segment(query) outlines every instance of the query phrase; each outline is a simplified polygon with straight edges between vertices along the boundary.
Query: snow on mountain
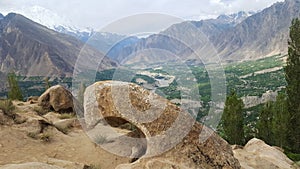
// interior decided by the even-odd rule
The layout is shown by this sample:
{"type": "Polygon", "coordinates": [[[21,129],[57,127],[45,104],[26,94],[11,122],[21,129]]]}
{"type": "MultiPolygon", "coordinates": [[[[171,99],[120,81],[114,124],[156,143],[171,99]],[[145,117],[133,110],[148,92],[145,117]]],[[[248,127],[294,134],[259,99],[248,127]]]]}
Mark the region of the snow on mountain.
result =
{"type": "Polygon", "coordinates": [[[237,13],[228,14],[214,15],[208,15],[210,14],[204,15],[196,15],[185,17],[186,20],[193,21],[211,20],[216,20],[233,25],[233,26],[238,24],[240,23],[248,17],[251,16],[257,12],[250,11],[250,12],[241,11],[237,13]]]}
{"type": "Polygon", "coordinates": [[[56,14],[55,12],[40,6],[35,5],[35,6],[19,8],[20,9],[11,9],[10,12],[13,12],[21,14],[34,21],[49,28],[60,32],[62,28],[65,31],[76,33],[81,32],[90,32],[94,31],[90,28],[80,29],[73,25],[71,20],[63,16],[56,14]]]}
{"type": "Polygon", "coordinates": [[[251,16],[256,13],[251,11],[251,12],[240,11],[240,12],[232,14],[227,15],[225,14],[220,15],[217,19],[222,20],[225,22],[235,25],[239,24],[240,23],[244,20],[250,16],[251,16]]]}
{"type": "Polygon", "coordinates": [[[184,17],[185,20],[192,21],[198,21],[202,20],[215,19],[219,16],[217,15],[206,14],[202,15],[195,15],[184,17]]]}

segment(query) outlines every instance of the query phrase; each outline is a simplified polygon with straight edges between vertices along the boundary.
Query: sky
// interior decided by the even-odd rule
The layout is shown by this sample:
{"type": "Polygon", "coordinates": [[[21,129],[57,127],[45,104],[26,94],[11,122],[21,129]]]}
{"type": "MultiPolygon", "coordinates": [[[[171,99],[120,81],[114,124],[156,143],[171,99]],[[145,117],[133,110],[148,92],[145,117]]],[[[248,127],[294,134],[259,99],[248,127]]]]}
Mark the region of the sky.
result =
{"type": "Polygon", "coordinates": [[[256,11],[261,10],[273,4],[274,3],[283,0],[83,0],[7,0],[0,0],[0,13],[4,14],[4,15],[10,12],[15,12],[20,13],[32,19],[33,18],[43,20],[40,22],[45,22],[49,24],[62,22],[70,24],[80,28],[90,27],[96,29],[104,28],[105,26],[122,18],[137,14],[150,13],[158,13],[173,16],[187,20],[199,20],[209,18],[213,18],[221,14],[229,14],[241,11],[256,11]]]}

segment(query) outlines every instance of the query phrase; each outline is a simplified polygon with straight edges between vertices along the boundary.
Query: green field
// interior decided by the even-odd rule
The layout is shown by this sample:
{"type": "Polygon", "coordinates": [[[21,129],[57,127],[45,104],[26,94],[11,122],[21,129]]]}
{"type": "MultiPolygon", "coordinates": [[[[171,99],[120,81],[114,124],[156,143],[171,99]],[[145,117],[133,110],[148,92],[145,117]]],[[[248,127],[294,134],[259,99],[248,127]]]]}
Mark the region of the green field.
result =
{"type": "MultiPolygon", "coordinates": [[[[159,68],[150,68],[142,70],[135,70],[125,69],[117,70],[113,69],[109,70],[105,70],[97,73],[94,81],[86,84],[86,86],[96,81],[111,80],[111,79],[131,82],[140,84],[137,79],[142,79],[149,85],[156,89],[157,93],[165,97],[170,100],[175,99],[180,99],[182,92],[178,89],[183,87],[192,90],[192,88],[198,88],[200,99],[203,103],[203,106],[200,110],[198,117],[199,119],[207,114],[208,112],[211,99],[211,89],[210,78],[206,70],[204,65],[193,66],[179,65],[175,63],[167,63],[169,64],[159,65],[159,68]],[[171,75],[177,78],[167,86],[161,87],[157,85],[157,81],[171,75]],[[191,76],[195,77],[195,82],[189,84],[188,81],[187,76],[191,76]],[[143,74],[139,74],[140,71],[148,72],[153,74],[156,76],[150,76],[143,74]],[[181,86],[180,81],[185,83],[181,85],[190,84],[194,86],[181,86]]],[[[251,61],[246,61],[238,63],[231,63],[224,66],[224,69],[226,77],[226,87],[227,93],[232,89],[236,90],[240,97],[247,96],[260,96],[267,91],[271,90],[274,91],[279,90],[286,85],[283,69],[278,69],[270,70],[273,68],[283,67],[284,65],[283,59],[285,56],[276,55],[262,59],[251,61]],[[270,71],[262,72],[265,70],[269,70],[270,71]]],[[[45,90],[45,77],[24,77],[18,76],[18,80],[25,99],[30,96],[40,96],[45,90]]],[[[259,105],[245,110],[246,126],[255,122],[261,105],[259,105]]],[[[50,78],[50,84],[52,85],[61,84],[70,89],[72,85],[72,78],[50,78]]],[[[7,91],[0,91],[0,97],[4,97],[7,95],[7,91]]],[[[88,74],[80,74],[81,79],[88,76],[88,74]]],[[[75,82],[75,84],[79,84],[81,82],[75,82]]],[[[86,81],[90,81],[87,78],[86,81]]]]}

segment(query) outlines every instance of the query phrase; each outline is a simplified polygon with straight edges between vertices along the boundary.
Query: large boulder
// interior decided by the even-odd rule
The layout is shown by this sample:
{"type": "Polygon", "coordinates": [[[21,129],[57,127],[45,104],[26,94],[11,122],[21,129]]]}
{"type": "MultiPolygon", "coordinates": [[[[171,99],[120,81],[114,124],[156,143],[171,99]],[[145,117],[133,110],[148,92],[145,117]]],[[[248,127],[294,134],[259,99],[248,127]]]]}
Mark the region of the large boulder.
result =
{"type": "MultiPolygon", "coordinates": [[[[118,166],[117,168],[127,168],[134,169],[147,168],[151,169],[170,168],[191,168],[195,169],[224,168],[228,169],[241,168],[238,160],[234,158],[230,145],[210,129],[195,121],[193,117],[188,113],[160,96],[131,83],[112,81],[96,82],[87,88],[85,93],[84,116],[87,133],[96,133],[95,129],[100,124],[106,126],[109,124],[113,127],[122,126],[129,123],[133,126],[135,134],[131,134],[134,139],[124,138],[124,135],[119,137],[121,139],[110,140],[106,143],[101,144],[101,147],[113,153],[122,153],[120,155],[129,155],[123,152],[128,150],[133,163],[118,166]],[[141,147],[140,145],[144,140],[146,145],[141,147]],[[124,148],[124,151],[119,150],[124,148]]],[[[105,127],[101,127],[97,134],[105,138],[104,134],[105,127]]],[[[112,129],[108,134],[113,132],[112,129]]]]}
{"type": "Polygon", "coordinates": [[[243,169],[266,169],[264,168],[273,169],[291,169],[293,165],[293,162],[281,151],[278,148],[267,145],[264,141],[254,138],[253,138],[243,147],[245,148],[235,148],[233,149],[234,155],[239,161],[243,169]]]}
{"type": "Polygon", "coordinates": [[[45,109],[52,109],[57,112],[68,112],[73,111],[73,97],[70,91],[69,91],[62,86],[61,85],[57,85],[50,88],[39,97],[38,101],[38,105],[41,106],[45,109]]]}

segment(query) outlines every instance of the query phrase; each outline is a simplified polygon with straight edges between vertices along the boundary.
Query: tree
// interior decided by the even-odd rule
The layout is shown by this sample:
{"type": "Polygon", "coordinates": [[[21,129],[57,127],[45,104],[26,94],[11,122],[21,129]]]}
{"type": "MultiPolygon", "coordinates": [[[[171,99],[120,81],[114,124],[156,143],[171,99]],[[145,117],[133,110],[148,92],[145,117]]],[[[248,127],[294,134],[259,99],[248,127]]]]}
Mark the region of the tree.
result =
{"type": "Polygon", "coordinates": [[[241,145],[244,143],[244,139],[243,120],[243,110],[244,104],[242,100],[238,98],[235,91],[232,91],[230,95],[226,99],[224,111],[222,117],[222,125],[224,132],[226,140],[231,144],[237,144],[241,145]]]}
{"type": "Polygon", "coordinates": [[[8,94],[8,98],[12,100],[18,100],[22,101],[23,100],[23,96],[20,88],[16,79],[18,78],[16,77],[15,73],[9,73],[8,76],[9,89],[8,94]]]}
{"type": "Polygon", "coordinates": [[[293,152],[300,153],[300,23],[299,19],[293,19],[292,24],[290,28],[290,39],[288,43],[288,54],[287,65],[285,68],[285,76],[287,83],[287,109],[290,115],[289,124],[288,131],[289,129],[288,143],[293,152]]]}
{"type": "Polygon", "coordinates": [[[274,140],[274,144],[281,147],[282,148],[286,146],[288,135],[287,137],[288,129],[288,125],[289,115],[287,109],[287,104],[286,95],[284,94],[279,94],[276,99],[276,101],[274,105],[273,120],[272,125],[273,123],[273,127],[274,140]]]}
{"type": "Polygon", "coordinates": [[[272,102],[267,102],[264,106],[262,110],[259,113],[259,119],[257,123],[257,127],[258,133],[257,137],[263,140],[268,144],[272,144],[274,143],[273,136],[273,123],[272,125],[273,117],[273,107],[274,103],[272,102]]]}
{"type": "Polygon", "coordinates": [[[49,80],[49,78],[47,76],[45,79],[45,90],[49,89],[51,86],[49,80]]]}

